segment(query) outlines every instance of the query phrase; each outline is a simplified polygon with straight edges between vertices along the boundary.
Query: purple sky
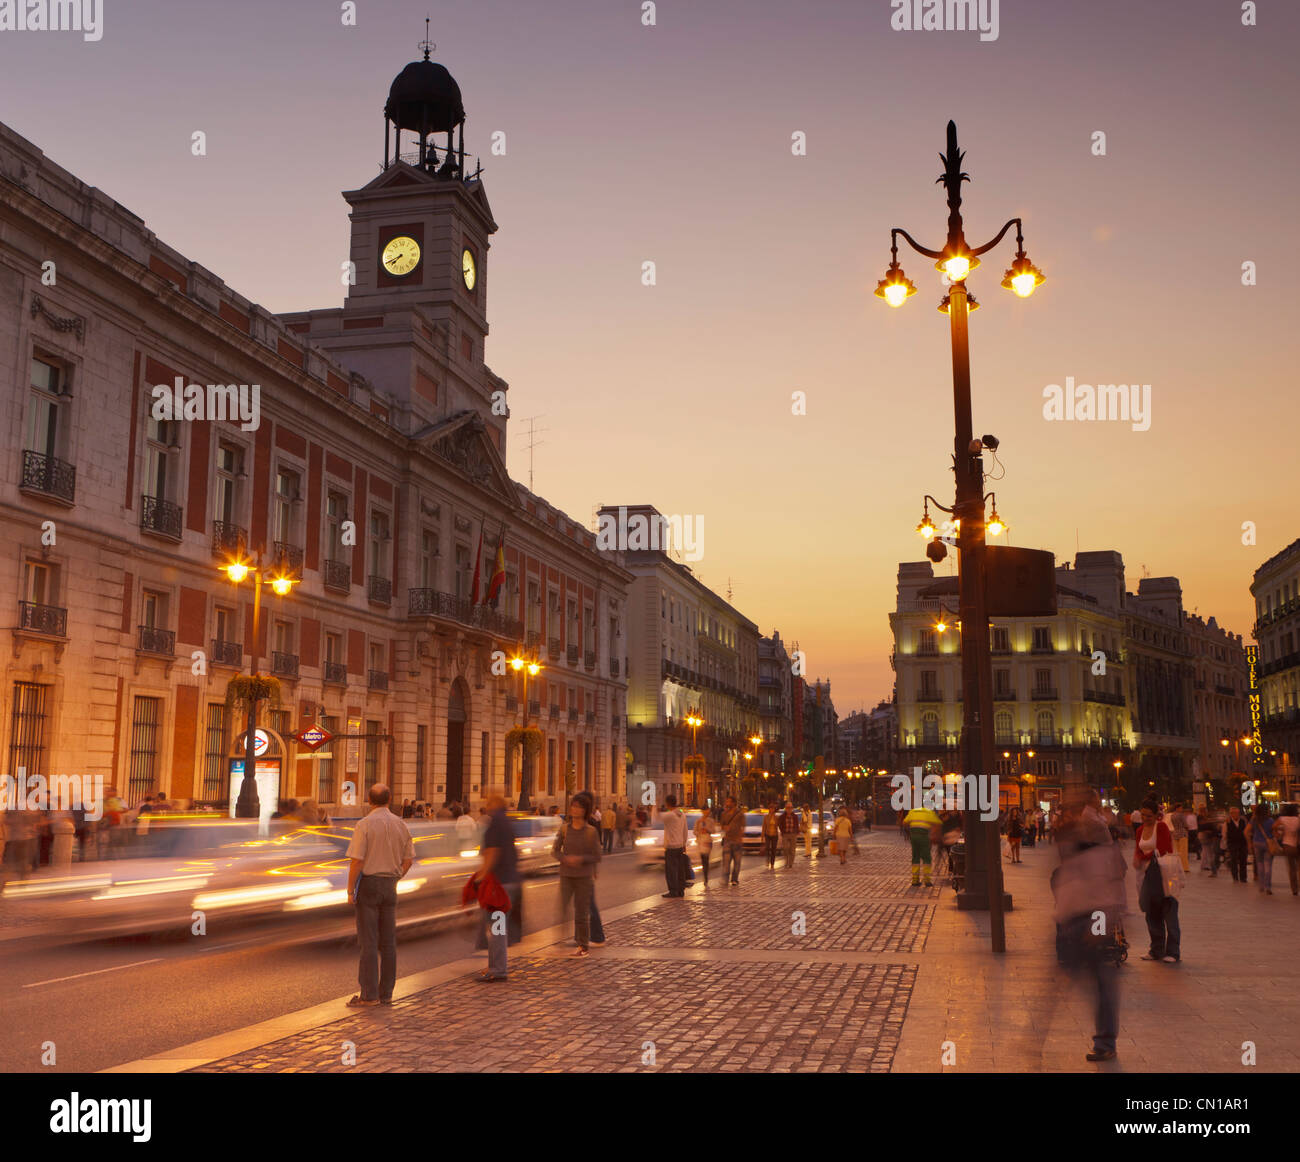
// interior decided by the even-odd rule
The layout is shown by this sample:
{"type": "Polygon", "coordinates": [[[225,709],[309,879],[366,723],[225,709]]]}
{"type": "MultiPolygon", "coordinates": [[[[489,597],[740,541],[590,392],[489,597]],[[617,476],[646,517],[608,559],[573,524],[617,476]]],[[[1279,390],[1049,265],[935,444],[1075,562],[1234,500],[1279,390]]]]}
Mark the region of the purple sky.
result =
{"type": "MultiPolygon", "coordinates": [[[[888,613],[899,560],[920,560],[920,495],[951,496],[951,362],[938,273],[918,254],[899,256],[921,291],[897,312],[873,298],[895,224],[937,249],[947,224],[937,160],[949,116],[956,120],[969,174],[964,206],[969,240],[983,243],[1016,214],[1048,283],[1026,302],[997,288],[1015,245],[1006,239],[968,284],[985,307],[971,320],[975,430],[998,435],[1007,475],[994,485],[1013,542],[1071,557],[1077,547],[1122,551],[1132,589],[1143,572],[1181,577],[1186,607],[1248,634],[1252,569],[1295,537],[1296,324],[1286,322],[1287,271],[1296,269],[1297,5],[1263,3],[1260,28],[1242,28],[1236,0],[1170,2],[1001,0],[997,41],[962,32],[893,32],[886,0],[664,0],[650,29],[636,0],[464,0],[430,6],[437,59],[459,80],[468,114],[467,150],[487,155],[492,131],[507,133],[507,156],[484,158],[486,188],[500,226],[490,258],[488,363],[512,384],[511,473],[527,481],[522,418],[541,414],[535,488],[581,520],[599,503],[653,503],[666,513],[704,514],[706,539],[698,573],[768,632],[775,626],[809,653],[810,677],[831,677],[841,714],[890,692],[888,613]],[[1042,389],[1069,376],[1079,382],[1151,384],[1151,425],[1045,422],[1042,389]],[[1240,285],[1245,260],[1258,263],[1258,286],[1240,285]],[[808,156],[791,156],[792,132],[807,133],[808,156]],[[641,286],[641,262],[657,263],[657,286],[641,286]],[[807,416],[790,414],[794,390],[807,392],[807,416]],[[1245,520],[1257,522],[1258,546],[1241,545],[1245,520]],[[1090,152],[1095,130],[1107,133],[1107,156],[1090,152]]],[[[423,39],[425,6],[360,0],[357,28],[343,28],[337,4],[106,2],[103,40],[90,45],[75,34],[0,33],[0,119],[144,218],[159,236],[273,311],[337,305],[349,226],[340,194],[378,173],[386,89],[423,39]],[[193,130],[207,132],[208,157],[190,156],[193,130]]]]}

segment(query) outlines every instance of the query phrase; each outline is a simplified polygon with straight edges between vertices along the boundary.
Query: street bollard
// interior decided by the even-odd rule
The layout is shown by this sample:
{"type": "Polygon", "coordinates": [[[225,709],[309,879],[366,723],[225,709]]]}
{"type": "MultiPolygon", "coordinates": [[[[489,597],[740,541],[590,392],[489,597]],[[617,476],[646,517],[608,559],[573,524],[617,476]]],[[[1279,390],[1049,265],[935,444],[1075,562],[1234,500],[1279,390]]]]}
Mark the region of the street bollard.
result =
{"type": "Polygon", "coordinates": [[[51,869],[57,871],[66,871],[70,869],[75,830],[72,820],[62,819],[52,823],[52,830],[51,869]]]}

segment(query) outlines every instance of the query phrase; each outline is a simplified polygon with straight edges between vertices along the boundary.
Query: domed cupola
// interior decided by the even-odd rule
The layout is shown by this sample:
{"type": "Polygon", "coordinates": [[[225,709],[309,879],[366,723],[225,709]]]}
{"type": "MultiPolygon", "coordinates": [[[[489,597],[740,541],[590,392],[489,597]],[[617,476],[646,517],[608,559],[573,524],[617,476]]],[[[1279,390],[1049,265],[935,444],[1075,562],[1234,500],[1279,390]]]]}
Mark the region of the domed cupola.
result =
{"type": "Polygon", "coordinates": [[[385,124],[385,145],[384,168],[390,166],[390,142],[392,161],[407,161],[439,177],[452,178],[462,176],[464,169],[464,130],[465,114],[459,85],[444,66],[430,60],[430,50],[435,46],[427,39],[422,43],[423,59],[408,64],[393,81],[384,110],[385,124]],[[416,134],[418,141],[418,153],[402,157],[401,136],[403,131],[416,134]],[[440,133],[446,133],[446,144],[441,153],[430,137],[440,133]],[[453,139],[459,128],[459,146],[453,139]]]}

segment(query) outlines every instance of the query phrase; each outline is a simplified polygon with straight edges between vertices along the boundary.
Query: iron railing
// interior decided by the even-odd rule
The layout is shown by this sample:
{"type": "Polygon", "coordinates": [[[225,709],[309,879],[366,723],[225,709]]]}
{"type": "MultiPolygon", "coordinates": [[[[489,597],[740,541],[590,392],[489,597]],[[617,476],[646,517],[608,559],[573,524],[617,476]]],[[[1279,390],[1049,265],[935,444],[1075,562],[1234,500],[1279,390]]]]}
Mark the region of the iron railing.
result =
{"type": "Polygon", "coordinates": [[[237,668],[242,666],[243,651],[241,643],[214,639],[212,643],[212,660],[214,664],[218,664],[232,666],[237,668]]]}
{"type": "Polygon", "coordinates": [[[275,650],[272,655],[272,673],[276,675],[295,679],[299,678],[299,655],[275,650]]]}
{"type": "Polygon", "coordinates": [[[139,629],[138,649],[143,652],[170,655],[174,654],[175,632],[151,626],[141,625],[139,629]]]}
{"type": "Polygon", "coordinates": [[[57,607],[24,601],[20,601],[20,628],[31,632],[62,636],[66,636],[66,627],[67,613],[66,608],[57,607]]]}
{"type": "Polygon", "coordinates": [[[346,592],[351,589],[351,570],[349,562],[326,559],[323,563],[323,583],[326,588],[346,592]]]}
{"type": "Polygon", "coordinates": [[[347,685],[347,668],[345,662],[325,661],[323,665],[323,681],[327,683],[347,685]]]}
{"type": "Polygon", "coordinates": [[[179,505],[156,497],[141,495],[141,519],[140,526],[142,530],[179,541],[182,536],[182,511],[179,505]]]}
{"type": "Polygon", "coordinates": [[[72,503],[75,497],[76,469],[74,465],[45,454],[24,450],[23,455],[21,489],[54,497],[72,503]]]}

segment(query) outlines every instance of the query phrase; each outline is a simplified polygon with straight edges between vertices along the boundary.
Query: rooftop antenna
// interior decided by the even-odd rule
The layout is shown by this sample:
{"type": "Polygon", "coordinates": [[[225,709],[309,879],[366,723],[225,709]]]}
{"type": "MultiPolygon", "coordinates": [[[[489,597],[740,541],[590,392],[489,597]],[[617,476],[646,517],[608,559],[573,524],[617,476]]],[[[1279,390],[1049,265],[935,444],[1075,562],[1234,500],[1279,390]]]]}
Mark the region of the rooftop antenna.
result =
{"type": "Polygon", "coordinates": [[[545,442],[536,439],[537,433],[549,430],[544,428],[539,429],[535,427],[537,419],[544,418],[544,413],[536,416],[526,418],[525,422],[529,425],[527,449],[529,454],[529,491],[534,492],[534,448],[545,442]]]}
{"type": "Polygon", "coordinates": [[[732,582],[730,577],[727,578],[727,598],[728,604],[732,604],[733,595],[732,582]]]}
{"type": "Polygon", "coordinates": [[[423,50],[423,61],[430,61],[430,50],[436,50],[436,43],[432,42],[429,37],[430,27],[430,19],[426,16],[426,38],[417,46],[423,50]]]}

